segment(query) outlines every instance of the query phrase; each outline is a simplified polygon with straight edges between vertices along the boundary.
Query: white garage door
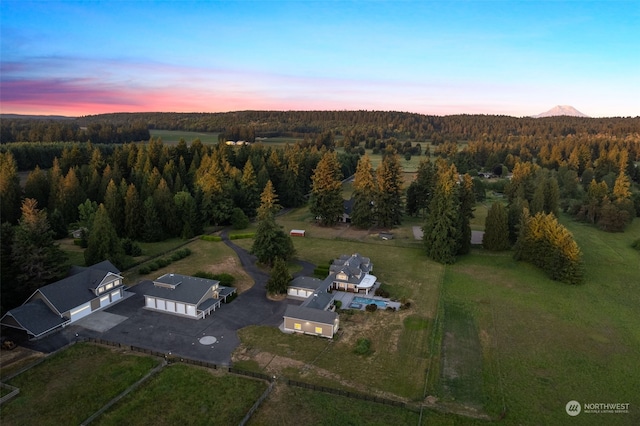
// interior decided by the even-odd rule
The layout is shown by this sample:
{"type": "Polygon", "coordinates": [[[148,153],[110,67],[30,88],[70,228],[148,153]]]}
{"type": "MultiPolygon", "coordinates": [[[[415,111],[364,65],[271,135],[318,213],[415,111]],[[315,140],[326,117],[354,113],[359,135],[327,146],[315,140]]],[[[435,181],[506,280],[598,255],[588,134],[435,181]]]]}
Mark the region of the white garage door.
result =
{"type": "Polygon", "coordinates": [[[157,309],[164,310],[166,310],[165,301],[162,299],[157,299],[157,309]]]}
{"type": "Polygon", "coordinates": [[[196,310],[194,305],[187,305],[187,315],[194,316],[195,318],[196,314],[196,310]]]}
{"type": "Polygon", "coordinates": [[[109,295],[105,295],[107,296],[102,296],[100,299],[100,307],[104,307],[108,305],[109,305],[110,299],[109,300],[109,295]]]}
{"type": "Polygon", "coordinates": [[[77,321],[78,320],[90,314],[91,312],[90,303],[87,303],[75,309],[70,312],[70,318],[71,322],[77,321]]]}
{"type": "Polygon", "coordinates": [[[184,303],[176,303],[176,312],[182,314],[186,314],[186,308],[184,303]]]}
{"type": "Polygon", "coordinates": [[[121,294],[120,289],[117,290],[111,293],[111,298],[112,302],[120,299],[121,298],[121,294]]]}
{"type": "Polygon", "coordinates": [[[166,310],[169,312],[176,312],[175,303],[176,302],[171,301],[167,301],[166,304],[166,310]]]}
{"type": "Polygon", "coordinates": [[[156,308],[156,299],[153,297],[148,297],[147,295],[146,300],[146,306],[152,308],[156,308]]]}

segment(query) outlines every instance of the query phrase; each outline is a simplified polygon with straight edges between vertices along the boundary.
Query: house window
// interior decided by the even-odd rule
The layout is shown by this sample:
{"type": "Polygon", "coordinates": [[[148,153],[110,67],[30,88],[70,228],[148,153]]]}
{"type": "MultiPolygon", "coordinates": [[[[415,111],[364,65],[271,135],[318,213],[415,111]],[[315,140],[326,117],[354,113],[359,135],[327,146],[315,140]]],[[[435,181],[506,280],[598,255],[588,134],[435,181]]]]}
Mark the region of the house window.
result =
{"type": "Polygon", "coordinates": [[[322,334],[322,327],[315,327],[315,333],[318,334],[322,334]]]}
{"type": "Polygon", "coordinates": [[[294,323],[294,329],[297,330],[301,330],[301,324],[299,323],[294,323]]]}
{"type": "Polygon", "coordinates": [[[98,288],[98,293],[100,294],[104,292],[105,291],[104,286],[103,288],[102,286],[98,288]]]}
{"type": "Polygon", "coordinates": [[[108,290],[112,288],[113,287],[113,283],[110,283],[106,285],[106,289],[108,290]]]}

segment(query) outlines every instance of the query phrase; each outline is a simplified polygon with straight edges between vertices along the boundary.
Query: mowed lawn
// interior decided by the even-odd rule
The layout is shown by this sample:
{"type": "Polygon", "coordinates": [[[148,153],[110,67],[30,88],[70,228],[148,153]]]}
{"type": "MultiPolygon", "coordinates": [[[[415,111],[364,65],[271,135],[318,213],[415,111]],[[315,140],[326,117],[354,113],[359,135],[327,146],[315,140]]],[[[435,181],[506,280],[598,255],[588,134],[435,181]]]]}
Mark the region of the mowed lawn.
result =
{"type": "Polygon", "coordinates": [[[20,389],[20,394],[2,406],[0,418],[3,426],[14,425],[65,425],[80,424],[116,396],[140,379],[158,364],[158,360],[150,357],[125,354],[117,351],[89,344],[76,344],[8,381],[7,383],[20,389]]]}
{"type": "Polygon", "coordinates": [[[94,423],[100,425],[122,425],[126,424],[139,425],[171,426],[176,425],[234,425],[239,423],[254,403],[267,388],[267,384],[262,381],[221,373],[212,370],[179,364],[168,366],[125,399],[109,410],[94,423]]]}
{"type": "Polygon", "coordinates": [[[505,424],[563,424],[571,420],[565,412],[565,406],[571,399],[584,403],[630,403],[630,414],[580,414],[580,424],[640,424],[640,363],[640,255],[629,246],[640,234],[640,220],[636,219],[624,234],[607,233],[563,217],[562,221],[573,233],[584,254],[586,283],[580,286],[572,286],[549,280],[543,272],[527,264],[513,261],[511,252],[498,254],[476,250],[446,269],[443,293],[445,304],[462,309],[473,317],[482,349],[483,362],[484,392],[475,396],[485,399],[485,407],[490,415],[499,415],[506,406],[505,424]]]}
{"type": "Polygon", "coordinates": [[[409,308],[398,312],[386,312],[341,314],[341,335],[333,341],[307,336],[297,335],[293,336],[285,335],[276,330],[272,334],[264,327],[250,327],[239,332],[243,344],[238,353],[261,352],[298,361],[302,364],[291,362],[285,373],[290,377],[329,386],[342,387],[414,401],[422,400],[427,368],[430,359],[429,341],[433,320],[437,308],[438,290],[444,267],[427,259],[420,249],[387,246],[383,249],[378,245],[357,242],[304,237],[294,239],[297,257],[318,264],[327,264],[331,259],[343,254],[359,253],[370,258],[374,266],[373,274],[383,283],[393,298],[411,303],[409,308]],[[370,339],[373,353],[367,356],[355,355],[354,350],[358,338],[370,339]]]}

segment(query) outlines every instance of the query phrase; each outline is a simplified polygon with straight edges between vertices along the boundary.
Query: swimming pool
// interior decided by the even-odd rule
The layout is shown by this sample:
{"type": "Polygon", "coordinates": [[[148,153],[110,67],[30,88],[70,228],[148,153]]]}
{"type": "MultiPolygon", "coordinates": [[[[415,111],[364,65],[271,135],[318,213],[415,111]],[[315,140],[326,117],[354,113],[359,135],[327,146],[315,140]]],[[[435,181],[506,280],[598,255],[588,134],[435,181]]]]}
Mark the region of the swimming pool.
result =
{"type": "Polygon", "coordinates": [[[368,298],[358,297],[354,297],[352,301],[356,303],[365,305],[374,304],[381,308],[386,308],[387,304],[385,301],[372,299],[368,298]]]}

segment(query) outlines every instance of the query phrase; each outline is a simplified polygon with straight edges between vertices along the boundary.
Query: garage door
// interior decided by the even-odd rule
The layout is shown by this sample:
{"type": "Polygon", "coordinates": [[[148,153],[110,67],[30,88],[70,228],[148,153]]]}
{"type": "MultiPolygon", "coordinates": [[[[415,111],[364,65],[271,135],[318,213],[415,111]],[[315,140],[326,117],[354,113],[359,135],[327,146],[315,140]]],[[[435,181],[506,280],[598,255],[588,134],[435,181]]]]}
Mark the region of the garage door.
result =
{"type": "Polygon", "coordinates": [[[166,304],[166,310],[169,312],[176,312],[175,303],[176,302],[171,301],[167,301],[166,304]]]}
{"type": "Polygon", "coordinates": [[[194,305],[187,305],[187,315],[194,316],[195,318],[196,314],[196,310],[194,305]]]}
{"type": "Polygon", "coordinates": [[[186,314],[186,308],[184,303],[176,303],[176,312],[182,314],[186,314]]]}
{"type": "Polygon", "coordinates": [[[111,298],[112,302],[120,299],[121,298],[121,294],[120,289],[117,290],[111,293],[111,298]]]}
{"type": "Polygon", "coordinates": [[[161,299],[157,299],[156,301],[157,305],[157,309],[164,310],[166,310],[165,301],[166,300],[161,299]]]}
{"type": "Polygon", "coordinates": [[[156,299],[152,297],[148,297],[147,295],[146,300],[146,306],[150,308],[156,308],[156,299]]]}
{"type": "Polygon", "coordinates": [[[90,303],[86,303],[88,304],[83,305],[80,307],[75,309],[70,312],[70,318],[71,322],[72,322],[76,321],[90,314],[91,312],[90,303]]]}
{"type": "Polygon", "coordinates": [[[105,295],[107,296],[102,296],[100,299],[100,307],[104,307],[108,305],[109,305],[110,299],[109,300],[109,295],[105,295]]]}

